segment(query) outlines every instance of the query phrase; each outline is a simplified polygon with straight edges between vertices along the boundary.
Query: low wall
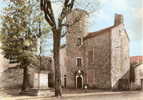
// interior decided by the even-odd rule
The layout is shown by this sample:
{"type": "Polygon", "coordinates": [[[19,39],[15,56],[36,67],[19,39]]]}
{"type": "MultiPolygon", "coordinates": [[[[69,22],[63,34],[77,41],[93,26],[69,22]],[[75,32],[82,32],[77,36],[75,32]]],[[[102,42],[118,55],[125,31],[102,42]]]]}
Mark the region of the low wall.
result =
{"type": "Polygon", "coordinates": [[[2,72],[1,71],[0,78],[0,88],[17,88],[21,86],[22,84],[23,73],[22,75],[23,71],[24,70],[17,68],[11,68],[13,69],[8,69],[2,72]]]}

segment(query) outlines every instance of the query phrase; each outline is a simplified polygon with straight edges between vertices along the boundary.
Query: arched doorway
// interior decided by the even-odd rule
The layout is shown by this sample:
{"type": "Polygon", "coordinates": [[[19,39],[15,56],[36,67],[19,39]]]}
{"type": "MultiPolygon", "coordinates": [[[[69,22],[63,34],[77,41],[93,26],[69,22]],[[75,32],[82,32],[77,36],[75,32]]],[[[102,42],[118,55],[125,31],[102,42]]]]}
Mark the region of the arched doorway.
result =
{"type": "Polygon", "coordinates": [[[78,70],[76,74],[76,88],[80,89],[83,88],[83,71],[79,70],[78,70]]]}
{"type": "Polygon", "coordinates": [[[82,81],[82,77],[78,76],[80,77],[77,77],[77,88],[80,89],[82,88],[82,83],[83,85],[82,81]]]}

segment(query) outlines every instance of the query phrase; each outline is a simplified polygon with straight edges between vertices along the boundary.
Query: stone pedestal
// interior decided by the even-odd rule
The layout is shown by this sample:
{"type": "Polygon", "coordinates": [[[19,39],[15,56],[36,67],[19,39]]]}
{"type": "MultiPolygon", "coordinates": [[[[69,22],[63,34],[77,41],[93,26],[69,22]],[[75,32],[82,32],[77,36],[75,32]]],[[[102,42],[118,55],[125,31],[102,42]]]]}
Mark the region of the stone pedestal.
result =
{"type": "Polygon", "coordinates": [[[34,74],[34,78],[33,85],[34,86],[33,89],[29,89],[25,91],[20,92],[21,95],[25,95],[36,96],[53,96],[54,95],[54,91],[51,91],[53,90],[49,88],[49,87],[48,72],[46,71],[40,71],[42,72],[38,72],[34,74]]]}
{"type": "Polygon", "coordinates": [[[48,82],[49,84],[48,79],[48,72],[42,72],[44,71],[37,73],[34,74],[34,84],[33,85],[35,89],[49,89],[49,85],[48,82]]]}
{"type": "Polygon", "coordinates": [[[53,93],[52,91],[49,87],[48,73],[47,71],[40,71],[39,73],[35,73],[34,78],[34,88],[37,89],[37,96],[50,96],[54,95],[54,91],[53,93]]]}
{"type": "Polygon", "coordinates": [[[37,96],[54,96],[54,91],[53,91],[50,89],[40,89],[39,91],[38,89],[37,96]]]}

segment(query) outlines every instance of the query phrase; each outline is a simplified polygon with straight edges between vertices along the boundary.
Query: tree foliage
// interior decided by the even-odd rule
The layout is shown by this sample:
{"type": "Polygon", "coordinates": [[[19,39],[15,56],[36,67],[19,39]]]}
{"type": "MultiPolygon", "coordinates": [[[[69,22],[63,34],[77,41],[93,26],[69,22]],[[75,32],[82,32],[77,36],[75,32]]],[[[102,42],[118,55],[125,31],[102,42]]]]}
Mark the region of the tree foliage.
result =
{"type": "Polygon", "coordinates": [[[41,16],[42,14],[39,9],[40,7],[36,0],[10,0],[9,4],[7,8],[4,9],[5,12],[3,16],[2,15],[3,22],[1,32],[1,36],[3,45],[2,48],[6,58],[11,59],[12,61],[11,57],[16,58],[17,62],[22,62],[20,61],[21,59],[19,58],[24,58],[25,55],[29,55],[28,59],[30,56],[29,53],[33,55],[37,50],[38,49],[37,44],[36,45],[38,39],[40,39],[43,34],[47,34],[49,32],[48,29],[48,25],[46,25],[43,16],[41,16]],[[16,55],[15,57],[10,55],[16,55]],[[41,23],[42,21],[42,25],[41,23]],[[42,31],[41,29],[42,27],[42,31]],[[17,55],[18,53],[18,57],[17,55]],[[26,54],[27,53],[29,54],[26,54]]]}
{"type": "Polygon", "coordinates": [[[33,2],[29,2],[32,0],[10,0],[8,7],[4,10],[5,12],[3,16],[2,17],[3,21],[2,23],[1,36],[2,48],[4,56],[8,59],[9,59],[10,63],[17,63],[17,67],[18,66],[21,68],[23,68],[23,81],[22,90],[25,90],[29,84],[28,81],[28,67],[30,64],[34,64],[38,57],[36,57],[38,49],[39,44],[37,43],[40,38],[41,38],[42,34],[48,33],[48,26],[43,24],[39,24],[43,21],[43,18],[39,16],[42,14],[37,10],[37,6],[34,2],[38,1],[36,0],[31,1],[33,2]],[[42,27],[43,28],[42,32],[38,26],[42,27]],[[33,15],[36,13],[38,15],[33,15]]]}

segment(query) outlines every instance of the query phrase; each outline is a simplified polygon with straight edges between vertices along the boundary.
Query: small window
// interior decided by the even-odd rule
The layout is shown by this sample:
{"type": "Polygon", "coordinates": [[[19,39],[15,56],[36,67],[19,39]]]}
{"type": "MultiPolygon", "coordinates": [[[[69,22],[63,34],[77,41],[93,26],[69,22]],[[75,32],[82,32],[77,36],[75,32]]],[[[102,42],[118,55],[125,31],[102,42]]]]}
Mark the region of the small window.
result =
{"type": "Polygon", "coordinates": [[[80,46],[82,43],[82,39],[81,38],[77,38],[77,46],[80,46]]]}
{"type": "Polygon", "coordinates": [[[76,62],[77,66],[81,66],[82,64],[82,60],[79,56],[76,60],[78,60],[76,62]]]}
{"type": "Polygon", "coordinates": [[[90,50],[89,52],[88,50],[88,62],[89,64],[93,64],[94,62],[94,50],[90,50]]]}

